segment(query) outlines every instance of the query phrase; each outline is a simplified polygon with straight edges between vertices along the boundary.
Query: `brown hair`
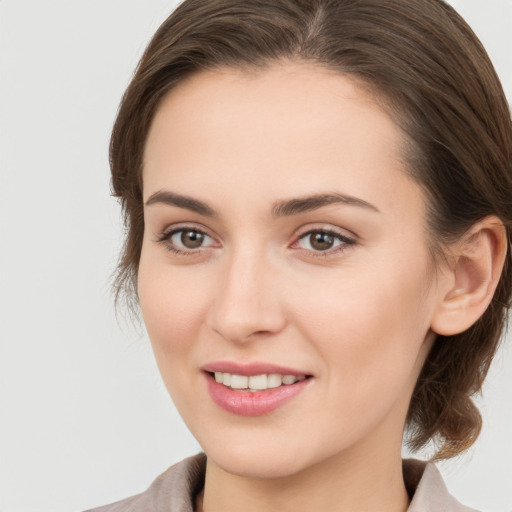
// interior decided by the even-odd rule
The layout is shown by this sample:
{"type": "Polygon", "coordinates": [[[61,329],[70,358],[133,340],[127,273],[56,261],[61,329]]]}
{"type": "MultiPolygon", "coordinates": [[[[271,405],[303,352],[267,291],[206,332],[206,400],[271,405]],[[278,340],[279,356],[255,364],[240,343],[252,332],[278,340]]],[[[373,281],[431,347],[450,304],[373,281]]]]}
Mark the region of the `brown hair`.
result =
{"type": "MultiPolygon", "coordinates": [[[[512,122],[504,94],[497,76],[481,43],[457,13],[441,0],[185,0],[160,27],[147,48],[123,97],[111,138],[110,152],[113,192],[121,201],[125,217],[127,235],[116,278],[117,299],[123,295],[136,300],[136,281],[144,228],[142,193],[142,162],[145,143],[151,123],[160,102],[176,83],[193,73],[218,67],[261,68],[284,59],[309,61],[357,78],[384,100],[391,115],[410,141],[407,158],[409,174],[424,188],[428,199],[429,221],[433,244],[438,249],[461,236],[476,222],[488,215],[497,215],[505,224],[510,250],[512,214],[512,122]]],[[[470,397],[480,389],[498,345],[511,299],[512,276],[511,253],[508,249],[505,266],[493,300],[484,315],[468,330],[455,336],[438,336],[425,364],[414,391],[408,415],[409,443],[416,450],[432,439],[440,443],[437,459],[456,455],[473,444],[481,429],[481,417],[470,397]]]]}

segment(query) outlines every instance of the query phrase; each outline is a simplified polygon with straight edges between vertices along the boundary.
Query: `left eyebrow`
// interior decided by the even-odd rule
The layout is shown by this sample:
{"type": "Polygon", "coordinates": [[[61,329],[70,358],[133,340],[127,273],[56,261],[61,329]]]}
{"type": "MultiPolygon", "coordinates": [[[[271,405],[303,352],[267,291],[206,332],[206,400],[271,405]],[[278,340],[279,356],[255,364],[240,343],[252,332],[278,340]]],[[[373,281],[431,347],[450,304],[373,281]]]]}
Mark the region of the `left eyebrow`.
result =
{"type": "Polygon", "coordinates": [[[272,209],[272,217],[278,217],[289,216],[318,209],[325,206],[333,204],[342,204],[352,206],[361,207],[376,212],[380,212],[378,208],[372,204],[364,200],[355,197],[337,193],[323,193],[305,197],[275,202],[272,209]]]}

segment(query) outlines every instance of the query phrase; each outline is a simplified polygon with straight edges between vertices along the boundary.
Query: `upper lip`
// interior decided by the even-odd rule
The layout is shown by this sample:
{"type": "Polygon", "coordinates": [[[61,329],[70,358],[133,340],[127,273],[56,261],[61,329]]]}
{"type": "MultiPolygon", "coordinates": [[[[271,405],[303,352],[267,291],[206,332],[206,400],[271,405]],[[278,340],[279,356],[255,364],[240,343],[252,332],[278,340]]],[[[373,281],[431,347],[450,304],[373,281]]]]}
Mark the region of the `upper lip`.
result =
{"type": "Polygon", "coordinates": [[[309,373],[296,369],[284,366],[261,362],[243,363],[239,363],[231,361],[217,361],[215,362],[207,363],[201,367],[201,370],[212,373],[219,372],[234,374],[238,375],[251,376],[267,374],[274,374],[300,376],[306,376],[310,375],[309,373]]]}

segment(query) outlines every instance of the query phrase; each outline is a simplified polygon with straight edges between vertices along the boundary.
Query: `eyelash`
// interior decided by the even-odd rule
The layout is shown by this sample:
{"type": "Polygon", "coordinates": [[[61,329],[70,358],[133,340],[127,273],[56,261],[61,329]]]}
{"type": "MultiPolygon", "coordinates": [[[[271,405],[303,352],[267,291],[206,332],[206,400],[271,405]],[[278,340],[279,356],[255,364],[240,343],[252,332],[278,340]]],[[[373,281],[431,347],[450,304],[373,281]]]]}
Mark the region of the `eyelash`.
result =
{"type": "Polygon", "coordinates": [[[196,227],[188,226],[183,226],[169,231],[162,234],[157,241],[164,244],[166,249],[173,253],[177,255],[189,256],[194,254],[198,254],[206,248],[202,247],[195,250],[191,249],[187,250],[180,249],[170,242],[171,239],[175,234],[189,231],[190,232],[198,233],[204,236],[211,238],[206,232],[196,227]]]}
{"type": "MultiPolygon", "coordinates": [[[[320,233],[334,238],[341,242],[339,245],[325,251],[318,251],[307,249],[301,249],[307,251],[311,256],[325,258],[345,251],[347,247],[356,244],[356,240],[331,229],[313,228],[299,235],[296,240],[292,245],[292,247],[296,245],[302,240],[315,233],[320,233]]],[[[164,244],[166,249],[174,254],[184,256],[190,256],[201,253],[206,247],[200,247],[196,249],[184,250],[177,247],[169,241],[176,233],[182,233],[187,231],[197,233],[212,239],[206,232],[196,227],[188,226],[183,226],[164,233],[157,239],[158,243],[164,244]]]]}
{"type": "Polygon", "coordinates": [[[314,233],[320,233],[334,238],[341,242],[338,246],[324,251],[318,251],[307,249],[301,249],[308,252],[310,256],[316,257],[325,258],[343,253],[348,247],[355,244],[356,240],[331,229],[315,228],[307,231],[298,236],[297,240],[291,245],[293,246],[297,245],[301,240],[306,239],[314,233]]]}

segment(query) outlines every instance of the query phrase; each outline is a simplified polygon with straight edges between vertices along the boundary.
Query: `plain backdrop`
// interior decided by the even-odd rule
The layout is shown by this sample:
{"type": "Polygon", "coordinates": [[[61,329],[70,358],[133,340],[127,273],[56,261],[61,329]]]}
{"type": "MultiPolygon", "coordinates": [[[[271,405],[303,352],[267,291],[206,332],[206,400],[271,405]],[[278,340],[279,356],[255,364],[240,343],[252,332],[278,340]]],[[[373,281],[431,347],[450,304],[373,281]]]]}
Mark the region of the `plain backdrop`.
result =
{"type": "MultiPolygon", "coordinates": [[[[116,320],[109,285],[122,237],[119,207],[109,195],[108,143],[111,126],[122,93],[150,36],[177,3],[160,0],[0,0],[0,144],[1,272],[0,433],[0,512],[73,512],[105,504],[142,491],[168,466],[200,449],[179,418],[161,382],[146,335],[116,320]]],[[[512,343],[509,335],[491,370],[481,403],[485,428],[475,447],[466,456],[440,465],[449,489],[462,501],[489,512],[512,512],[512,343]]],[[[512,99],[512,0],[452,0],[483,41],[512,99]]]]}

